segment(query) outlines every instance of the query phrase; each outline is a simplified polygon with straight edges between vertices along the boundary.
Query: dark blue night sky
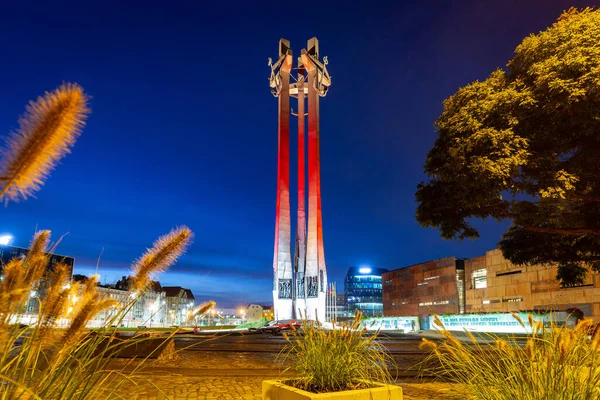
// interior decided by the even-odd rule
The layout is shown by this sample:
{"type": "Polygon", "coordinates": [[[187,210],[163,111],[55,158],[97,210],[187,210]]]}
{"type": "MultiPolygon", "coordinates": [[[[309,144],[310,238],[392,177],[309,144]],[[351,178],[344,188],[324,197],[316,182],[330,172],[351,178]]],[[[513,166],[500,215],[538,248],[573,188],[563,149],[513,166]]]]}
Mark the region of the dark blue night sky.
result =
{"type": "Polygon", "coordinates": [[[192,248],[171,271],[160,277],[161,284],[189,286],[200,300],[213,298],[224,308],[256,301],[271,303],[277,152],[277,100],[269,93],[267,57],[276,58],[279,37],[290,39],[295,56],[311,36],[319,37],[321,54],[328,56],[333,85],[321,104],[321,157],[324,237],[329,279],[341,285],[348,267],[363,265],[392,269],[444,256],[475,257],[494,247],[507,224],[480,223],[482,238],[477,241],[443,241],[434,229],[421,229],[415,221],[414,187],[423,179],[422,164],[436,137],[432,124],[441,111],[442,101],[459,87],[477,79],[485,79],[493,69],[504,65],[521,39],[550,25],[566,7],[598,3],[542,0],[431,2],[340,2],[180,2],[174,1],[114,2],[4,2],[0,8],[0,133],[14,129],[27,101],[67,81],[80,83],[92,98],[92,115],[72,154],[53,173],[37,197],[1,209],[0,231],[13,233],[16,245],[25,246],[35,229],[52,229],[55,240],[66,233],[56,252],[76,257],[75,273],[94,274],[97,258],[104,247],[99,272],[107,284],[126,274],[130,264],[159,236],[177,225],[186,224],[197,234],[192,248]]]}

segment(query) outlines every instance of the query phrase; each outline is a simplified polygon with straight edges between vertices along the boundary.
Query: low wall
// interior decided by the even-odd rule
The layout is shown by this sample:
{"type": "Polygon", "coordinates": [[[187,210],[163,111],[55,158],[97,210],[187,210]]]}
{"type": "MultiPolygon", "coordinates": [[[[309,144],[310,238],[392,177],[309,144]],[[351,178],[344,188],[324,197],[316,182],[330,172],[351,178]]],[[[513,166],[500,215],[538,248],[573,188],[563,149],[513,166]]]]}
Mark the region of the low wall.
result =
{"type": "Polygon", "coordinates": [[[420,329],[419,324],[419,318],[411,316],[400,316],[396,317],[376,317],[364,319],[361,324],[361,328],[365,328],[368,330],[395,331],[410,332],[418,331],[420,329]]]}
{"type": "MultiPolygon", "coordinates": [[[[517,319],[513,317],[511,313],[491,313],[475,314],[441,315],[438,316],[446,329],[450,331],[461,331],[466,330],[476,332],[505,333],[531,333],[531,328],[528,322],[528,317],[529,313],[523,312],[515,313],[525,324],[525,328],[520,324],[517,319]]],[[[565,312],[561,311],[560,312],[544,313],[536,313],[532,314],[535,321],[542,321],[547,327],[551,323],[561,325],[566,323],[569,326],[574,326],[577,319],[565,312]]],[[[429,328],[435,330],[443,329],[437,325],[434,320],[435,316],[429,316],[429,328]]]]}

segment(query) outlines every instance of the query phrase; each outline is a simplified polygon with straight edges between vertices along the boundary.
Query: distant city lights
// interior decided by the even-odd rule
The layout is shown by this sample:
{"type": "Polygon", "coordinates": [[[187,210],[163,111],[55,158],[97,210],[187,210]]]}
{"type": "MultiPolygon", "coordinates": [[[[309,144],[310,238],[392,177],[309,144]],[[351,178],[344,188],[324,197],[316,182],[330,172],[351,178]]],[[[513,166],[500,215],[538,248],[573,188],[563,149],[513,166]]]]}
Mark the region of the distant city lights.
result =
{"type": "Polygon", "coordinates": [[[9,235],[3,235],[1,236],[0,237],[0,245],[9,245],[13,239],[13,236],[9,235]]]}
{"type": "Polygon", "coordinates": [[[364,274],[366,274],[371,273],[372,269],[369,267],[360,267],[359,269],[359,273],[364,274]]]}

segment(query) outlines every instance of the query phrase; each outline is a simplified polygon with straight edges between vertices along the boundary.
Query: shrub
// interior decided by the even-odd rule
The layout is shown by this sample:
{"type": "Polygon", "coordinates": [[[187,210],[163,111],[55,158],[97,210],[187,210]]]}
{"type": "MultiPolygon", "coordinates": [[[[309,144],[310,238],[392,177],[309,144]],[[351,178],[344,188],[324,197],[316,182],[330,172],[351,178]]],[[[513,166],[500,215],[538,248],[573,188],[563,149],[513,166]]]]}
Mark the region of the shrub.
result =
{"type": "Polygon", "coordinates": [[[344,326],[335,326],[330,330],[323,329],[319,322],[311,321],[304,321],[301,330],[293,330],[290,335],[284,334],[289,343],[284,347],[280,356],[286,364],[291,364],[284,372],[295,372],[295,377],[285,383],[300,389],[316,393],[350,390],[372,387],[376,386],[374,382],[387,383],[391,382],[391,377],[388,366],[395,365],[393,360],[382,345],[376,341],[377,333],[367,333],[360,329],[362,313],[357,312],[351,324],[344,326]]]}
{"type": "MultiPolygon", "coordinates": [[[[97,289],[95,277],[83,283],[71,284],[70,267],[58,263],[48,272],[50,231],[40,231],[36,233],[26,258],[15,258],[2,266],[0,281],[0,399],[106,399],[121,396],[117,393],[123,383],[131,379],[136,370],[128,372],[108,369],[109,355],[153,338],[137,338],[126,343],[116,340],[117,327],[142,293],[148,288],[152,275],[165,270],[183,253],[191,241],[192,233],[187,227],[181,227],[162,237],[133,265],[134,277],[130,295],[121,303],[102,297],[97,289]],[[29,305],[31,292],[40,292],[38,319],[30,326],[24,326],[18,321],[29,305]],[[87,323],[99,313],[110,309],[113,313],[102,328],[91,331],[86,330],[87,323]]],[[[8,202],[26,199],[39,189],[53,168],[72,148],[84,125],[89,112],[88,97],[79,85],[66,83],[30,103],[19,121],[19,129],[11,133],[0,153],[0,201],[8,202]]],[[[212,308],[215,302],[208,302],[189,312],[188,322],[212,308]]]]}
{"type": "MultiPolygon", "coordinates": [[[[0,283],[0,382],[0,399],[106,399],[119,396],[118,392],[124,383],[133,379],[136,369],[128,372],[110,369],[109,364],[111,356],[124,349],[152,339],[139,337],[124,342],[116,339],[117,326],[142,292],[146,289],[152,274],[164,270],[175,261],[188,245],[191,238],[191,231],[184,226],[160,238],[134,265],[136,286],[123,303],[103,298],[97,289],[95,278],[88,279],[85,283],[70,284],[69,267],[58,263],[51,272],[47,272],[50,231],[37,232],[25,259],[13,259],[3,267],[3,278],[0,283]],[[44,295],[39,304],[39,313],[36,321],[30,326],[19,325],[19,319],[30,302],[29,295],[33,289],[44,295]],[[105,324],[104,328],[88,331],[85,326],[97,314],[112,307],[116,312],[105,324]]],[[[190,314],[191,320],[196,315],[207,311],[215,304],[211,302],[199,307],[190,314]]]]}
{"type": "MultiPolygon", "coordinates": [[[[472,399],[496,400],[531,399],[560,400],[564,399],[581,400],[600,399],[600,331],[591,336],[589,332],[591,320],[581,320],[574,329],[551,323],[546,327],[530,315],[528,321],[532,333],[523,344],[513,335],[502,336],[493,334],[486,334],[479,338],[467,331],[468,341],[463,343],[447,330],[436,316],[436,324],[444,329],[441,332],[446,340],[439,344],[423,339],[421,346],[431,350],[423,365],[438,365],[425,368],[424,372],[429,374],[433,373],[457,383],[463,384],[472,399]]],[[[512,314],[524,328],[525,324],[517,315],[512,314]]]]}

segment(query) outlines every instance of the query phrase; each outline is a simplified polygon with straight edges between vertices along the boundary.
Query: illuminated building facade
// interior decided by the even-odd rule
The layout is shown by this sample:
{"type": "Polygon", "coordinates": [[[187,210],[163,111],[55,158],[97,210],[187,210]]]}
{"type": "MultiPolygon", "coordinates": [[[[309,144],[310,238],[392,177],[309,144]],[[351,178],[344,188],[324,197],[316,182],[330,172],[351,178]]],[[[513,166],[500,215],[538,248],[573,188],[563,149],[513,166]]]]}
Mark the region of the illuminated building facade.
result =
{"type": "Polygon", "coordinates": [[[580,316],[592,318],[596,324],[600,322],[600,274],[589,272],[585,281],[580,285],[563,288],[556,278],[557,266],[534,265],[530,266],[518,266],[511,263],[503,257],[499,248],[488,252],[483,256],[465,260],[465,269],[467,278],[466,303],[466,310],[471,313],[482,312],[552,311],[564,311],[580,316]]]}
{"type": "Polygon", "coordinates": [[[423,317],[434,314],[506,313],[515,312],[560,312],[590,318],[596,323],[600,323],[600,274],[589,272],[584,284],[564,288],[556,278],[557,266],[547,265],[517,266],[505,259],[499,249],[493,249],[482,256],[463,260],[452,257],[422,263],[391,271],[383,275],[383,300],[385,316],[419,316],[423,317]]]}
{"type": "Polygon", "coordinates": [[[166,313],[165,317],[168,325],[173,326],[185,325],[188,320],[189,314],[193,309],[195,305],[195,298],[191,290],[177,286],[165,286],[162,288],[165,293],[166,303],[166,313]]]}
{"type": "Polygon", "coordinates": [[[384,316],[413,316],[434,314],[460,314],[465,312],[465,287],[464,283],[465,271],[465,261],[454,257],[448,257],[441,259],[422,263],[391,271],[383,274],[383,300],[384,316]]]}
{"type": "Polygon", "coordinates": [[[361,267],[357,268],[350,268],[347,273],[345,280],[345,285],[346,307],[348,315],[354,315],[355,310],[360,310],[365,317],[374,317],[383,316],[383,304],[382,275],[388,271],[387,269],[366,267],[361,267]]]}
{"type": "MultiPolygon", "coordinates": [[[[15,258],[25,258],[29,251],[28,249],[9,245],[0,245],[0,279],[2,279],[3,273],[3,266],[11,260],[15,258]]],[[[74,265],[74,258],[72,257],[55,254],[48,254],[48,260],[47,271],[51,271],[58,262],[66,265],[69,267],[69,277],[72,276],[74,265]]],[[[27,314],[38,314],[40,301],[43,300],[45,293],[35,290],[31,290],[30,299],[25,307],[27,314]]]]}
{"type": "MultiPolygon", "coordinates": [[[[24,258],[28,254],[29,250],[25,248],[7,245],[0,245],[0,277],[2,274],[3,265],[7,263],[14,258],[24,258]]],[[[62,263],[66,265],[70,268],[70,275],[72,275],[74,264],[74,258],[72,257],[55,254],[48,254],[49,259],[47,268],[50,272],[56,263],[62,263]]]]}
{"type": "Polygon", "coordinates": [[[271,70],[270,85],[274,96],[278,98],[278,170],[275,235],[273,268],[274,278],[273,293],[275,319],[290,319],[302,316],[307,318],[325,320],[327,277],[324,254],[321,207],[320,164],[320,132],[319,97],[325,96],[332,81],[326,69],[327,57],[320,61],[318,41],[315,37],[307,41],[307,49],[302,49],[296,68],[292,69],[293,59],[289,41],[281,39],[279,43],[279,59],[274,63],[269,59],[271,70]],[[291,240],[290,170],[290,117],[292,113],[290,102],[291,98],[297,98],[297,121],[298,125],[297,146],[298,153],[297,168],[298,177],[295,252],[292,259],[291,240]],[[308,183],[304,178],[308,171],[308,183]]]}

